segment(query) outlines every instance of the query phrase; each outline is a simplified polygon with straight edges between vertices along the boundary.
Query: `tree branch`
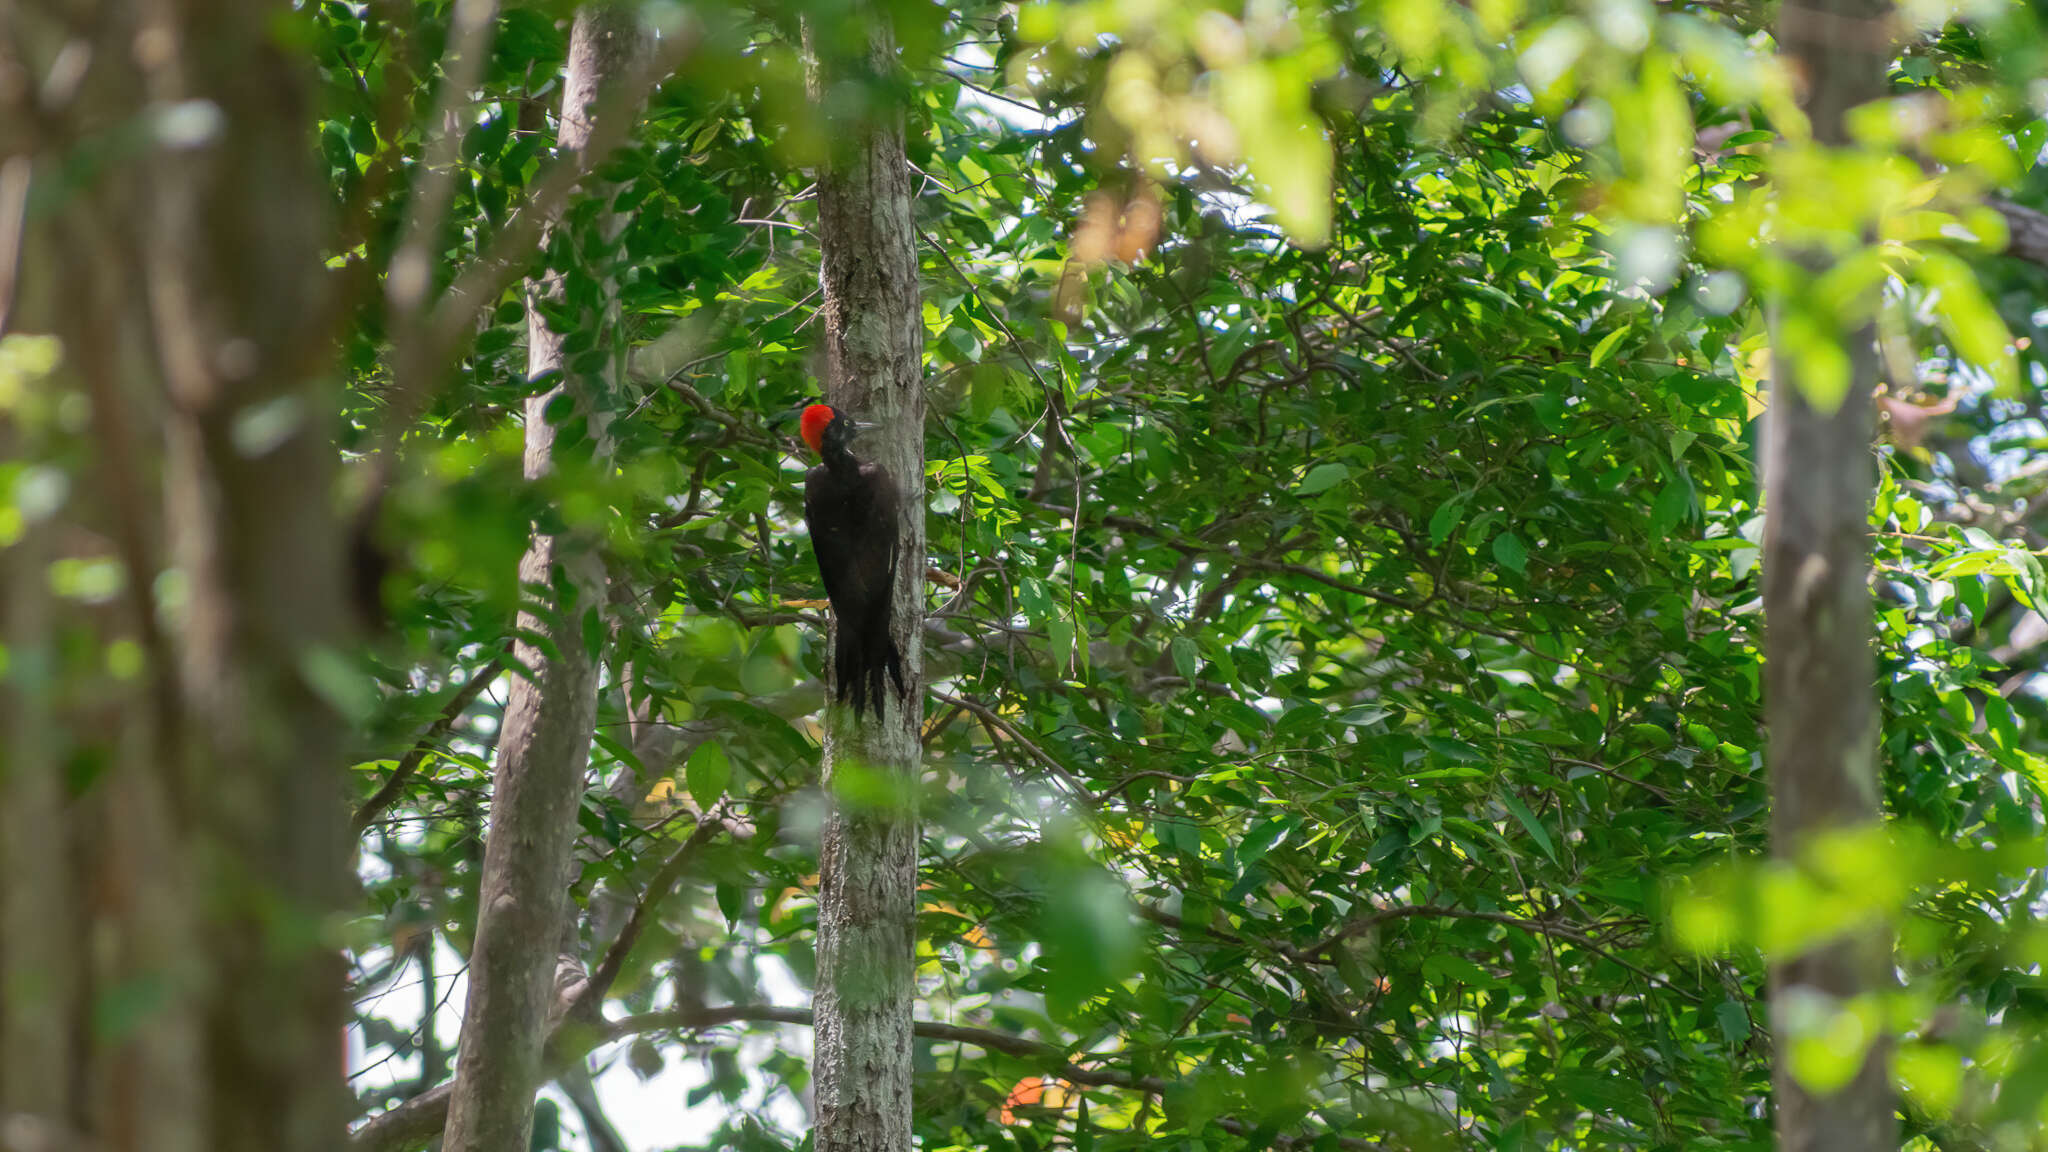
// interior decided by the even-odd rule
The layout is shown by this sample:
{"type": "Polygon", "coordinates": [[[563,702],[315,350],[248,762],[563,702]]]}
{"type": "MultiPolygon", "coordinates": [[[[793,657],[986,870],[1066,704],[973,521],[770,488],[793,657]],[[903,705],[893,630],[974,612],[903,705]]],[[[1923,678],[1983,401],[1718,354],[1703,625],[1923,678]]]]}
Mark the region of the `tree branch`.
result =
{"type": "Polygon", "coordinates": [[[727,806],[721,802],[701,816],[692,832],[661,866],[650,880],[629,918],[569,1010],[571,1015],[583,1017],[593,1022],[600,1019],[599,1009],[605,996],[615,982],[637,941],[660,904],[679,881],[697,855],[713,835],[728,828],[727,806]]]}
{"type": "MultiPolygon", "coordinates": [[[[1429,615],[1429,602],[1373,589],[1329,575],[1311,566],[1276,560],[1249,551],[1235,544],[1208,544],[1177,537],[1141,520],[1107,513],[1097,518],[1107,527],[1143,535],[1187,555],[1222,556],[1249,568],[1298,576],[1348,594],[1354,595],[1418,616],[1429,615]]],[[[1467,619],[1439,615],[1443,622],[1452,627],[1501,640],[1531,656],[1615,683],[1628,683],[1626,678],[1562,657],[1539,651],[1515,633],[1467,619]]],[[[1078,510],[1040,499],[1037,506],[1080,523],[1078,510]]]]}
{"type": "Polygon", "coordinates": [[[403,335],[422,311],[432,282],[433,259],[452,198],[464,127],[462,115],[479,83],[489,52],[497,10],[496,0],[457,0],[453,7],[450,42],[442,57],[443,76],[409,216],[404,239],[392,258],[386,277],[386,295],[394,329],[403,335]]]}
{"type": "MultiPolygon", "coordinates": [[[[1131,1090],[1157,1096],[1165,1094],[1172,1086],[1168,1079],[1134,1074],[1120,1069],[1076,1063],[1068,1059],[1067,1050],[1057,1045],[988,1029],[926,1021],[913,1022],[913,1035],[928,1040],[966,1044],[1026,1060],[1042,1062],[1049,1070],[1047,1074],[1071,1084],[1131,1090]]],[[[736,1005],[711,1008],[700,1007],[642,1014],[610,1023],[603,1034],[606,1042],[652,1031],[696,1031],[737,1023],[768,1022],[802,1026],[812,1025],[811,1011],[760,1005],[736,1005]]],[[[1351,1137],[1336,1137],[1334,1147],[1346,1149],[1383,1148],[1379,1142],[1351,1137]]],[[[1257,1126],[1221,1116],[1214,1121],[1226,1130],[1240,1134],[1250,1132],[1257,1126]]],[[[1278,1136],[1272,1140],[1272,1147],[1289,1147],[1305,1141],[1278,1136]]]]}
{"type": "Polygon", "coordinates": [[[1029,752],[1033,758],[1046,767],[1064,782],[1077,798],[1093,801],[1093,794],[1074,774],[1005,719],[991,709],[973,700],[953,696],[935,690],[930,693],[935,700],[973,714],[990,729],[992,736],[999,734],[1029,752]]]}
{"type": "Polygon", "coordinates": [[[662,37],[655,53],[623,83],[608,86],[590,113],[590,139],[546,170],[485,249],[460,271],[447,291],[427,309],[422,302],[409,313],[411,319],[395,328],[391,391],[377,467],[386,471],[399,439],[435,391],[432,380],[474,334],[476,314],[499,297],[524,270],[525,264],[572,192],[623,143],[639,118],[628,113],[640,106],[650,90],[674,70],[695,44],[695,38],[676,29],[662,37]]]}
{"type": "Polygon", "coordinates": [[[2048,267],[2048,215],[2003,198],[1993,197],[1986,202],[2003,217],[2009,230],[2009,241],[2004,254],[2044,267],[2048,267]]]}
{"type": "Polygon", "coordinates": [[[419,737],[384,784],[357,811],[350,821],[350,838],[355,841],[398,797],[426,759],[446,738],[477,696],[495,680],[504,665],[501,655],[475,670],[466,682],[448,698],[436,720],[419,737]]]}
{"type": "MultiPolygon", "coordinates": [[[[966,1044],[1045,1065],[1048,1075],[1075,1085],[1129,1090],[1158,1096],[1167,1092],[1172,1084],[1164,1078],[1138,1075],[1121,1069],[1076,1063],[1068,1058],[1068,1051],[1058,1045],[983,1028],[917,1020],[913,1025],[913,1035],[927,1040],[966,1044]]],[[[604,1023],[600,1028],[584,1031],[585,1041],[574,1054],[561,1053],[564,1060],[580,1060],[590,1049],[630,1037],[658,1031],[701,1031],[734,1024],[768,1023],[807,1027],[814,1023],[811,1010],[749,1004],[712,1007],[700,1006],[645,1013],[604,1023]]],[[[445,1120],[451,1084],[443,1084],[371,1119],[350,1135],[353,1152],[399,1152],[428,1143],[438,1132],[445,1120]]],[[[1380,1142],[1352,1137],[1336,1137],[1334,1146],[1343,1149],[1378,1149],[1380,1142]]],[[[1215,1122],[1228,1131],[1242,1135],[1257,1126],[1221,1116],[1215,1122]]],[[[1275,1137],[1271,1146],[1284,1147],[1331,1139],[1323,1136],[1312,1138],[1275,1137]]]]}
{"type": "Polygon", "coordinates": [[[1624,959],[1580,929],[1550,921],[1435,905],[1408,905],[1384,909],[1349,921],[1327,937],[1301,954],[1304,959],[1319,962],[1342,941],[1362,934],[1385,922],[1414,917],[1433,917],[1484,921],[1517,928],[1539,935],[1561,939],[1593,952],[1658,986],[1696,1003],[1701,999],[1660,975],[1624,959]]]}

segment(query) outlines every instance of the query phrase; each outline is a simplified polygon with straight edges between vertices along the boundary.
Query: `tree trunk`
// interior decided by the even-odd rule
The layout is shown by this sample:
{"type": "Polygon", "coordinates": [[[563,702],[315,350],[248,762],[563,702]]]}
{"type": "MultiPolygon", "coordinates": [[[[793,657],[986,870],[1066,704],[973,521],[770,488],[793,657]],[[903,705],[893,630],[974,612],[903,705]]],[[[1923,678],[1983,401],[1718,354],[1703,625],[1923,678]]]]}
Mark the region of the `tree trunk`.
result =
{"type": "Polygon", "coordinates": [[[837,58],[806,29],[813,60],[812,95],[825,116],[852,116],[830,135],[840,142],[819,181],[819,235],[822,254],[828,402],[882,426],[861,439],[862,449],[898,482],[903,510],[892,630],[903,659],[908,703],[899,708],[891,694],[880,715],[861,723],[846,708],[828,707],[823,773],[829,805],[821,840],[815,1051],[816,1146],[819,1152],[907,1152],[911,1144],[912,1016],[917,859],[916,793],[921,758],[923,577],[925,550],[921,301],[903,118],[888,81],[896,75],[895,46],[885,16],[870,8],[861,13],[872,27],[864,58],[837,58]],[[879,774],[881,786],[853,781],[855,774],[879,774]]]}
{"type": "MultiPolygon", "coordinates": [[[[1881,818],[1870,592],[1869,517],[1873,493],[1873,390],[1877,367],[1874,327],[1864,324],[1844,334],[1850,375],[1848,392],[1831,411],[1815,406],[1797,372],[1796,354],[1783,336],[1782,305],[1775,311],[1772,404],[1766,428],[1764,576],[1767,635],[1766,670],[1773,853],[1796,862],[1828,831],[1876,826],[1881,818]]],[[[1875,1038],[1854,1078],[1840,1090],[1821,1092],[1801,1082],[1793,1055],[1801,1022],[1878,992],[1890,981],[1888,939],[1874,931],[1839,940],[1775,964],[1771,982],[1778,1140],[1787,1152],[1871,1152],[1898,1147],[1885,1040],[1875,1038]]],[[[1805,102],[1816,144],[1837,148],[1848,143],[1844,117],[1851,108],[1882,96],[1888,50],[1882,6],[1867,0],[1817,0],[1809,6],[1785,5],[1778,36],[1807,87],[1805,102]]],[[[1825,269],[1825,256],[1799,253],[1810,274],[1825,269]]]]}
{"type": "MultiPolygon", "coordinates": [[[[62,757],[66,750],[56,718],[57,685],[20,676],[0,677],[0,1027],[0,1117],[25,1118],[69,1142],[84,1125],[72,1090],[81,1039],[76,1028],[87,955],[70,808],[65,799],[62,757]]],[[[47,570],[54,553],[54,526],[36,522],[0,554],[0,639],[13,661],[49,658],[54,652],[56,605],[49,593],[47,570]]],[[[26,432],[0,413],[0,460],[33,459],[45,453],[30,448],[26,432]]]]}
{"type": "Polygon", "coordinates": [[[0,219],[0,230],[23,241],[19,299],[4,300],[10,330],[56,335],[63,363],[28,392],[56,410],[75,398],[91,416],[84,430],[16,409],[12,446],[73,481],[61,504],[0,563],[10,607],[0,625],[13,667],[0,699],[8,733],[0,766],[0,856],[10,864],[0,892],[0,1102],[9,1135],[65,1146],[176,1151],[337,1148],[343,1139],[340,964],[326,932],[343,894],[342,720],[334,704],[350,696],[330,421],[335,408],[319,325],[324,194],[316,187],[303,62],[275,38],[291,6],[267,0],[101,5],[84,24],[25,9],[6,27],[8,65],[2,186],[33,171],[44,205],[24,234],[22,218],[0,219]],[[98,608],[38,591],[58,557],[113,566],[121,584],[98,608]],[[105,143],[125,125],[150,128],[111,151],[105,143]],[[71,72],[63,60],[120,62],[71,72]],[[88,151],[101,159],[87,174],[73,162],[88,151]]]}
{"type": "MultiPolygon", "coordinates": [[[[444,1146],[450,1152],[505,1152],[528,1147],[560,939],[566,922],[571,856],[597,710],[598,657],[584,638],[605,633],[585,623],[606,610],[606,575],[598,534],[572,525],[555,534],[536,529],[519,571],[524,596],[541,596],[546,606],[519,613],[514,675],[499,746],[468,991],[444,1146]]],[[[550,330],[540,302],[563,297],[563,273],[529,285],[529,376],[560,372],[562,382],[525,402],[526,476],[539,479],[554,467],[563,428],[580,422],[587,431],[575,446],[603,460],[611,453],[603,397],[618,385],[622,368],[615,305],[580,322],[598,331],[598,346],[615,350],[596,377],[572,370],[563,353],[565,333],[550,330]],[[560,396],[569,398],[568,413],[549,423],[549,408],[560,396]]],[[[646,39],[631,6],[590,5],[579,9],[573,26],[558,143],[565,153],[588,147],[593,127],[589,111],[603,91],[630,79],[646,39]]]]}

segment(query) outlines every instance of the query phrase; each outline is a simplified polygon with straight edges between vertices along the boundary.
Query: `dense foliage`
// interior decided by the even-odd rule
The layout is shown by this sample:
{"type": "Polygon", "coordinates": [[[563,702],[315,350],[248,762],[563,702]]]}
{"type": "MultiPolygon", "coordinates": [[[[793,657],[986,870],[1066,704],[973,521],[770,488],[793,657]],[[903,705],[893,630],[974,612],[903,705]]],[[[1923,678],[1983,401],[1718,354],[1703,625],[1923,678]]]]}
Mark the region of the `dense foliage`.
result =
{"type": "MultiPolygon", "coordinates": [[[[1758,244],[1807,210],[1760,178],[1789,105],[1752,17],[1721,3],[1549,13],[1489,3],[1420,18],[1410,5],[1144,14],[1130,3],[1008,10],[892,5],[906,59],[901,89],[833,94],[908,107],[929,334],[930,605],[920,1010],[921,1042],[917,1130],[925,1147],[1229,1147],[1317,1137],[1421,1147],[1761,1147],[1770,1137],[1762,956],[1805,918],[1902,915],[1904,990],[1867,1029],[1901,1036],[1910,1131],[1951,1148],[2033,1137],[2045,1073],[2036,881],[2011,851],[2040,834],[2040,572],[2033,526],[2041,366],[2003,331],[2038,336],[2041,274],[1922,218],[1988,189],[2040,203],[2030,165],[2048,129],[2021,83],[2043,42],[2018,12],[1980,14],[1911,40],[1895,77],[1902,103],[1945,127],[1883,144],[1958,174],[1936,193],[1834,206],[1853,246],[1861,212],[1921,213],[1843,260],[1851,282],[1805,287],[1817,350],[1861,308],[1884,316],[1895,427],[1877,512],[1887,799],[1918,839],[1866,854],[1839,891],[1793,893],[1704,868],[1753,856],[1765,843],[1753,423],[1767,366],[1758,300],[1791,275],[1758,244]]],[[[805,105],[796,18],[857,26],[844,11],[694,9],[666,35],[691,43],[632,143],[603,165],[611,200],[577,199],[545,253],[576,308],[616,278],[634,337],[632,385],[603,402],[616,464],[519,478],[525,303],[505,286],[452,378],[419,383],[391,365],[382,284],[429,187],[446,186],[435,283],[488,256],[542,176],[566,25],[556,5],[506,7],[446,168],[427,159],[449,5],[390,12],[329,1],[311,9],[326,89],[320,140],[346,232],[331,261],[361,298],[345,334],[353,470],[390,479],[374,534],[393,553],[358,795],[405,774],[364,831],[355,962],[364,1104],[375,1107],[446,1079],[449,965],[466,951],[519,554],[533,520],[601,527],[615,579],[610,605],[562,605],[609,669],[581,850],[579,946],[595,965],[666,862],[684,877],[612,986],[600,1081],[687,1062],[688,1100],[723,1110],[704,1147],[788,1148],[800,1141],[806,1035],[769,1009],[802,1005],[812,959],[822,603],[795,497],[804,455],[785,416],[816,391],[816,253],[806,170],[834,140],[805,105]],[[741,821],[694,840],[699,815],[724,799],[741,821]],[[742,1041],[748,1025],[782,1028],[773,1048],[742,1041]]],[[[1813,159],[1827,190],[1931,178],[1881,157],[1813,159]]]]}

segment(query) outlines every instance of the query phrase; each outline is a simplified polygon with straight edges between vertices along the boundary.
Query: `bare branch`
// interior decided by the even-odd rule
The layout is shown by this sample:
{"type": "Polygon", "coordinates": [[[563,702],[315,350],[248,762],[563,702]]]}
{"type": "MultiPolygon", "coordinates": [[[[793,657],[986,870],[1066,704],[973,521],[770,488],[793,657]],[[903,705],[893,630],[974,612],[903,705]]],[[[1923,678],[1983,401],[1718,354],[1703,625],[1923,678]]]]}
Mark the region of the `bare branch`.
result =
{"type": "Polygon", "coordinates": [[[426,305],[438,242],[451,203],[464,128],[463,113],[480,81],[495,28],[496,0],[457,0],[453,8],[450,42],[442,62],[443,77],[407,225],[405,238],[394,254],[386,280],[386,297],[395,330],[402,340],[426,305]]]}
{"type": "Polygon", "coordinates": [[[552,220],[587,177],[625,141],[638,118],[630,112],[641,105],[652,88],[671,73],[695,44],[693,36],[674,32],[663,37],[655,49],[623,83],[609,86],[589,113],[591,124],[588,142],[559,159],[534,184],[486,249],[461,270],[448,290],[423,314],[418,313],[394,341],[393,380],[378,466],[387,470],[396,444],[437,389],[437,379],[473,335],[477,314],[498,300],[520,276],[552,220]]]}

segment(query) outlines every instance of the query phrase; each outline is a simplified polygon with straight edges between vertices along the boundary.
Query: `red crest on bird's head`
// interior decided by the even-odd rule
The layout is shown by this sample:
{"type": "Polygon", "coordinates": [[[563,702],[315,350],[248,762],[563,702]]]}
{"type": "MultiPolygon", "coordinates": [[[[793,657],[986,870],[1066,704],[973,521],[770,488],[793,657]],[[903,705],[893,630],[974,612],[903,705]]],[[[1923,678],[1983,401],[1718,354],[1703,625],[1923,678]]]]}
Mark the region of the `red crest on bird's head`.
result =
{"type": "Polygon", "coordinates": [[[800,428],[801,436],[814,452],[822,453],[822,440],[826,427],[839,415],[832,406],[824,404],[814,404],[807,407],[802,414],[800,428]]]}

